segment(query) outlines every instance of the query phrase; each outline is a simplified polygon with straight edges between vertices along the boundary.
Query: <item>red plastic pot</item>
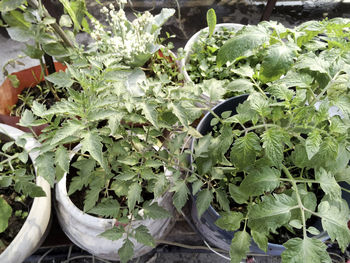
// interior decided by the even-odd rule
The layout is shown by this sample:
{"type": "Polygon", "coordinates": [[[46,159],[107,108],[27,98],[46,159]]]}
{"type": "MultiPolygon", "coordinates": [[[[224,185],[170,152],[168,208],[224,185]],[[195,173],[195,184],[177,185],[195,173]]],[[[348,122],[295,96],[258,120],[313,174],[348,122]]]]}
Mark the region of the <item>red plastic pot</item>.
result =
{"type": "MultiPolygon", "coordinates": [[[[27,132],[29,129],[16,125],[19,121],[19,117],[15,116],[9,116],[12,106],[16,104],[18,100],[18,96],[24,89],[33,87],[37,85],[44,80],[44,76],[42,76],[41,67],[39,66],[35,66],[30,68],[16,72],[10,74],[16,76],[19,82],[19,86],[17,88],[12,85],[12,83],[8,77],[6,77],[5,81],[1,84],[0,89],[0,123],[8,124],[15,127],[27,132]]],[[[65,70],[66,66],[58,62],[55,62],[55,67],[56,71],[65,70]]],[[[45,127],[43,126],[39,126],[34,128],[35,132],[38,133],[45,127]]]]}

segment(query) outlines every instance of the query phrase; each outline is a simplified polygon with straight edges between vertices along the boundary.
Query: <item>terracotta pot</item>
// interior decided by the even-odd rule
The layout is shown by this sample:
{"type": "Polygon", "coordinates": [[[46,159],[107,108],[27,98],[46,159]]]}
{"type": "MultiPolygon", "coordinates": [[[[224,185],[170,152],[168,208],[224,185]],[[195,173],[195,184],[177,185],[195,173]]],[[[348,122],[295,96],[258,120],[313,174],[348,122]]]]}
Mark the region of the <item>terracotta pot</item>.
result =
{"type": "MultiPolygon", "coordinates": [[[[19,81],[19,86],[16,88],[13,86],[9,78],[7,77],[0,87],[0,114],[9,115],[11,110],[11,107],[17,103],[18,99],[18,95],[26,88],[30,88],[35,86],[41,82],[44,78],[41,75],[41,66],[35,66],[30,68],[17,72],[10,74],[16,76],[19,81]]],[[[55,62],[56,71],[65,70],[66,66],[58,62],[55,62]]]]}

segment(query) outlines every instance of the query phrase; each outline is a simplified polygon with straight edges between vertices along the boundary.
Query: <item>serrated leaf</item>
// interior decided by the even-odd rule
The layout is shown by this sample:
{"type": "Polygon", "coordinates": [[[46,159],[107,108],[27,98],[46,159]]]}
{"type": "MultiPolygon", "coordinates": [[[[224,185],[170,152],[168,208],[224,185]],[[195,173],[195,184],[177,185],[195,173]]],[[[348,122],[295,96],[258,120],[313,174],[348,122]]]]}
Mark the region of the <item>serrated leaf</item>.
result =
{"type": "Polygon", "coordinates": [[[259,152],[261,150],[260,141],[259,137],[254,133],[250,132],[243,137],[241,137],[235,140],[232,149],[231,148],[230,158],[234,165],[240,169],[243,170],[249,166],[254,164],[256,156],[259,152]]]}
{"type": "Polygon", "coordinates": [[[177,210],[180,211],[186,203],[188,199],[188,197],[189,191],[185,181],[181,181],[174,184],[176,185],[171,189],[171,192],[175,192],[173,196],[173,203],[177,210]]]}
{"type": "Polygon", "coordinates": [[[318,131],[319,130],[314,129],[309,135],[307,139],[305,141],[305,146],[309,161],[319,150],[322,142],[322,137],[318,131]]]}
{"type": "Polygon", "coordinates": [[[282,254],[282,261],[285,263],[298,263],[302,262],[313,263],[332,263],[331,259],[326,250],[327,246],[321,241],[313,238],[304,237],[304,239],[298,238],[294,238],[289,240],[283,244],[286,249],[282,254]]]}
{"type": "Polygon", "coordinates": [[[145,226],[141,225],[135,229],[135,239],[140,243],[144,244],[144,245],[153,247],[155,246],[155,242],[154,239],[145,226]]]}
{"type": "Polygon", "coordinates": [[[143,113],[148,121],[155,127],[158,128],[158,116],[157,118],[158,113],[156,109],[156,107],[157,106],[146,103],[142,103],[141,105],[143,113]]]}
{"type": "Polygon", "coordinates": [[[230,203],[227,196],[226,192],[221,189],[215,189],[215,193],[216,199],[218,202],[221,210],[222,209],[224,211],[229,211],[230,209],[230,203]]]}
{"type": "Polygon", "coordinates": [[[40,176],[44,178],[50,185],[52,187],[54,186],[55,178],[54,156],[54,153],[50,152],[47,152],[42,154],[41,154],[36,158],[35,162],[37,166],[37,176],[40,176]]]}
{"type": "Polygon", "coordinates": [[[36,48],[35,46],[29,45],[26,44],[26,48],[23,50],[24,54],[25,54],[31,58],[36,59],[41,59],[44,54],[44,52],[40,49],[36,48]]]}
{"type": "Polygon", "coordinates": [[[238,93],[248,92],[253,90],[253,84],[250,80],[242,78],[238,79],[236,79],[227,84],[226,88],[227,90],[228,91],[238,93]]]}
{"type": "Polygon", "coordinates": [[[321,73],[327,73],[328,71],[329,65],[326,61],[321,59],[314,54],[312,53],[308,53],[304,55],[302,55],[298,58],[298,62],[294,65],[298,69],[309,69],[309,70],[321,73]]]}
{"type": "Polygon", "coordinates": [[[180,104],[170,103],[168,107],[179,120],[180,122],[183,126],[188,128],[188,119],[186,114],[185,113],[186,111],[180,104]]]}
{"type": "Polygon", "coordinates": [[[278,99],[283,100],[291,100],[295,94],[293,90],[289,89],[286,85],[282,84],[273,84],[267,88],[267,92],[274,96],[278,99]]]}
{"type": "Polygon", "coordinates": [[[121,248],[119,249],[118,254],[122,263],[127,263],[132,257],[134,253],[134,246],[132,242],[128,239],[126,239],[123,244],[121,248]]]}
{"type": "Polygon", "coordinates": [[[266,155],[278,169],[281,165],[283,160],[283,136],[279,130],[273,129],[269,129],[266,131],[261,135],[263,144],[263,148],[265,149],[266,155]]]}
{"type": "Polygon", "coordinates": [[[295,55],[295,47],[287,44],[282,44],[278,43],[270,46],[267,49],[267,54],[263,57],[263,61],[261,65],[260,72],[260,78],[264,84],[265,83],[270,82],[279,79],[282,75],[286,73],[289,68],[290,68],[294,61],[295,55]]]}
{"type": "Polygon", "coordinates": [[[4,232],[8,226],[8,222],[10,217],[11,217],[12,213],[12,209],[10,205],[1,197],[0,198],[0,233],[4,232]]]}
{"type": "Polygon", "coordinates": [[[87,190],[86,193],[84,201],[84,212],[86,212],[92,209],[96,204],[99,198],[99,196],[101,189],[98,187],[91,187],[91,189],[87,190]]]}
{"type": "Polygon", "coordinates": [[[227,41],[219,50],[217,57],[217,63],[219,66],[223,65],[228,61],[233,61],[240,57],[246,56],[250,54],[253,50],[261,45],[268,40],[268,36],[267,31],[259,27],[248,27],[244,29],[246,30],[242,30],[240,34],[236,34],[233,38],[227,41]]]}
{"type": "Polygon", "coordinates": [[[228,211],[230,212],[224,212],[220,213],[220,217],[215,223],[217,226],[223,229],[230,231],[234,231],[240,228],[241,221],[242,221],[244,217],[242,213],[238,212],[228,211]]]}
{"type": "Polygon", "coordinates": [[[196,205],[198,213],[198,217],[200,218],[204,212],[208,209],[214,197],[210,189],[204,189],[199,192],[196,197],[196,205]]]}
{"type": "Polygon", "coordinates": [[[339,205],[335,205],[335,202],[322,201],[318,207],[318,212],[322,219],[322,225],[323,229],[327,232],[333,242],[336,239],[342,251],[345,251],[350,242],[350,231],[348,227],[348,223],[349,211],[348,205],[347,205],[344,200],[344,204],[339,205]]]}
{"type": "Polygon", "coordinates": [[[127,203],[129,210],[133,210],[136,204],[137,201],[138,203],[141,199],[141,195],[142,189],[139,183],[138,182],[134,182],[129,188],[128,193],[128,198],[127,203]]]}
{"type": "Polygon", "coordinates": [[[123,228],[116,227],[112,227],[114,228],[109,229],[104,232],[98,235],[100,236],[113,241],[121,239],[123,236],[124,232],[123,228]]]}
{"type": "Polygon", "coordinates": [[[84,134],[84,138],[81,143],[82,143],[82,147],[81,151],[84,153],[85,152],[89,152],[92,157],[97,161],[106,172],[108,171],[108,168],[106,164],[103,156],[102,147],[103,147],[102,142],[102,138],[95,132],[89,132],[84,134]]]}
{"type": "Polygon", "coordinates": [[[45,79],[49,81],[55,85],[59,87],[71,87],[74,82],[68,72],[59,71],[51,74],[47,76],[45,76],[45,79]]]}
{"type": "Polygon", "coordinates": [[[242,189],[237,186],[233,184],[229,184],[229,192],[231,196],[238,204],[242,204],[244,203],[248,200],[249,196],[246,192],[242,191],[242,189]]]}
{"type": "Polygon", "coordinates": [[[334,176],[329,172],[328,172],[323,168],[318,168],[320,169],[316,170],[315,175],[316,180],[320,183],[320,186],[323,191],[331,197],[329,198],[336,200],[340,200],[341,198],[341,189],[334,176]]]}
{"type": "Polygon", "coordinates": [[[273,194],[275,195],[264,196],[262,202],[251,206],[249,213],[250,218],[248,222],[248,226],[253,230],[258,232],[265,233],[273,232],[279,227],[289,222],[291,215],[291,210],[296,208],[297,201],[290,197],[284,194],[273,194]]]}
{"type": "Polygon", "coordinates": [[[195,195],[196,195],[199,190],[200,190],[203,185],[203,182],[200,180],[195,181],[192,185],[192,194],[195,195]]]}
{"type": "Polygon", "coordinates": [[[146,218],[159,219],[167,218],[171,216],[169,212],[167,210],[155,203],[150,204],[150,202],[145,202],[143,206],[144,214],[146,218]]]}
{"type": "Polygon", "coordinates": [[[120,205],[118,201],[114,199],[108,198],[110,199],[105,199],[87,212],[91,213],[108,218],[117,218],[119,213],[120,205]]]}
{"type": "Polygon", "coordinates": [[[69,162],[70,164],[69,154],[67,150],[64,146],[60,145],[57,149],[55,153],[55,162],[56,166],[59,166],[64,172],[68,173],[69,171],[69,162]]]}
{"type": "Polygon", "coordinates": [[[269,167],[265,165],[264,167],[250,171],[246,177],[243,180],[239,187],[241,191],[250,196],[258,196],[266,192],[271,192],[278,187],[280,183],[279,179],[281,175],[280,171],[274,168],[269,167]]]}
{"type": "Polygon", "coordinates": [[[246,256],[249,251],[250,244],[251,242],[251,238],[249,234],[247,232],[243,231],[239,231],[234,234],[234,237],[231,242],[230,248],[230,252],[229,252],[231,260],[231,263],[240,263],[242,259],[246,258],[246,256]]]}
{"type": "Polygon", "coordinates": [[[25,151],[21,152],[18,156],[18,159],[23,163],[27,163],[29,156],[27,152],[25,151]]]}
{"type": "Polygon", "coordinates": [[[58,42],[53,42],[55,43],[50,43],[42,45],[42,47],[46,54],[51,55],[49,56],[60,57],[65,57],[70,55],[70,54],[69,50],[66,49],[64,45],[58,42]]]}
{"type": "Polygon", "coordinates": [[[198,157],[202,156],[204,157],[207,156],[202,154],[208,152],[211,138],[212,138],[210,134],[208,134],[203,137],[195,141],[195,145],[194,150],[195,156],[198,157]]]}
{"type": "Polygon", "coordinates": [[[216,11],[212,8],[208,10],[206,15],[207,23],[209,30],[209,37],[211,37],[214,32],[217,20],[215,12],[216,11]]]}
{"type": "Polygon", "coordinates": [[[54,137],[51,141],[51,145],[53,145],[57,144],[66,138],[74,135],[85,128],[83,124],[81,122],[74,120],[70,120],[72,121],[67,121],[67,123],[56,132],[54,137]]]}
{"type": "Polygon", "coordinates": [[[26,196],[29,196],[33,198],[36,197],[41,197],[46,196],[46,195],[42,188],[34,183],[22,180],[20,180],[16,182],[14,187],[17,193],[18,192],[22,193],[26,196]]]}
{"type": "Polygon", "coordinates": [[[265,252],[267,252],[268,244],[268,240],[267,236],[263,233],[252,230],[251,229],[251,234],[254,241],[258,246],[259,248],[265,252]]]}

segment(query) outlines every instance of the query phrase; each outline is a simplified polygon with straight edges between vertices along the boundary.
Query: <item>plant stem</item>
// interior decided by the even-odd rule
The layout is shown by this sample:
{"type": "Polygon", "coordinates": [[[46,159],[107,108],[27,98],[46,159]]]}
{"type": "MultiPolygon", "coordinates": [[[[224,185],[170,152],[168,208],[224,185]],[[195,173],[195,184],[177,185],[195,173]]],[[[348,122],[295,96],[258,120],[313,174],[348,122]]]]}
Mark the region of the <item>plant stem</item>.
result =
{"type": "Polygon", "coordinates": [[[283,165],[282,164],[282,169],[287,176],[289,178],[290,178],[292,184],[296,194],[298,205],[301,211],[302,222],[303,228],[303,234],[304,238],[307,236],[306,231],[306,226],[305,211],[304,211],[305,209],[302,203],[302,200],[301,200],[297,185],[295,180],[292,176],[287,168],[283,165]]]}
{"type": "Polygon", "coordinates": [[[339,75],[342,71],[343,70],[341,70],[337,72],[333,78],[331,78],[331,79],[326,86],[317,96],[310,104],[312,107],[317,101],[321,100],[320,99],[328,89],[334,82],[339,75]]]}

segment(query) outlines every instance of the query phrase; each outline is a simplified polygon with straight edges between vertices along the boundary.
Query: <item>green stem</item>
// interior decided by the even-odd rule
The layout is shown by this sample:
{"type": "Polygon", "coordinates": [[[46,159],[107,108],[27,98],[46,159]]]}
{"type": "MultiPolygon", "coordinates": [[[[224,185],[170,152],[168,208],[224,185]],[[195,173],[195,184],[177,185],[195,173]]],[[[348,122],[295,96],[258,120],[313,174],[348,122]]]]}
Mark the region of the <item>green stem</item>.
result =
{"type": "Polygon", "coordinates": [[[303,180],[305,179],[301,180],[295,179],[293,177],[293,180],[284,178],[279,178],[280,181],[292,182],[293,184],[293,182],[298,183],[317,183],[319,184],[320,182],[313,180],[305,180],[307,179],[303,180]]]}
{"type": "Polygon", "coordinates": [[[302,202],[298,189],[296,182],[292,175],[290,173],[288,169],[283,165],[282,164],[282,169],[288,178],[290,178],[292,184],[296,194],[298,205],[299,209],[300,208],[302,220],[303,230],[303,234],[304,238],[307,236],[306,231],[306,226],[305,209],[302,203],[302,202]]]}

